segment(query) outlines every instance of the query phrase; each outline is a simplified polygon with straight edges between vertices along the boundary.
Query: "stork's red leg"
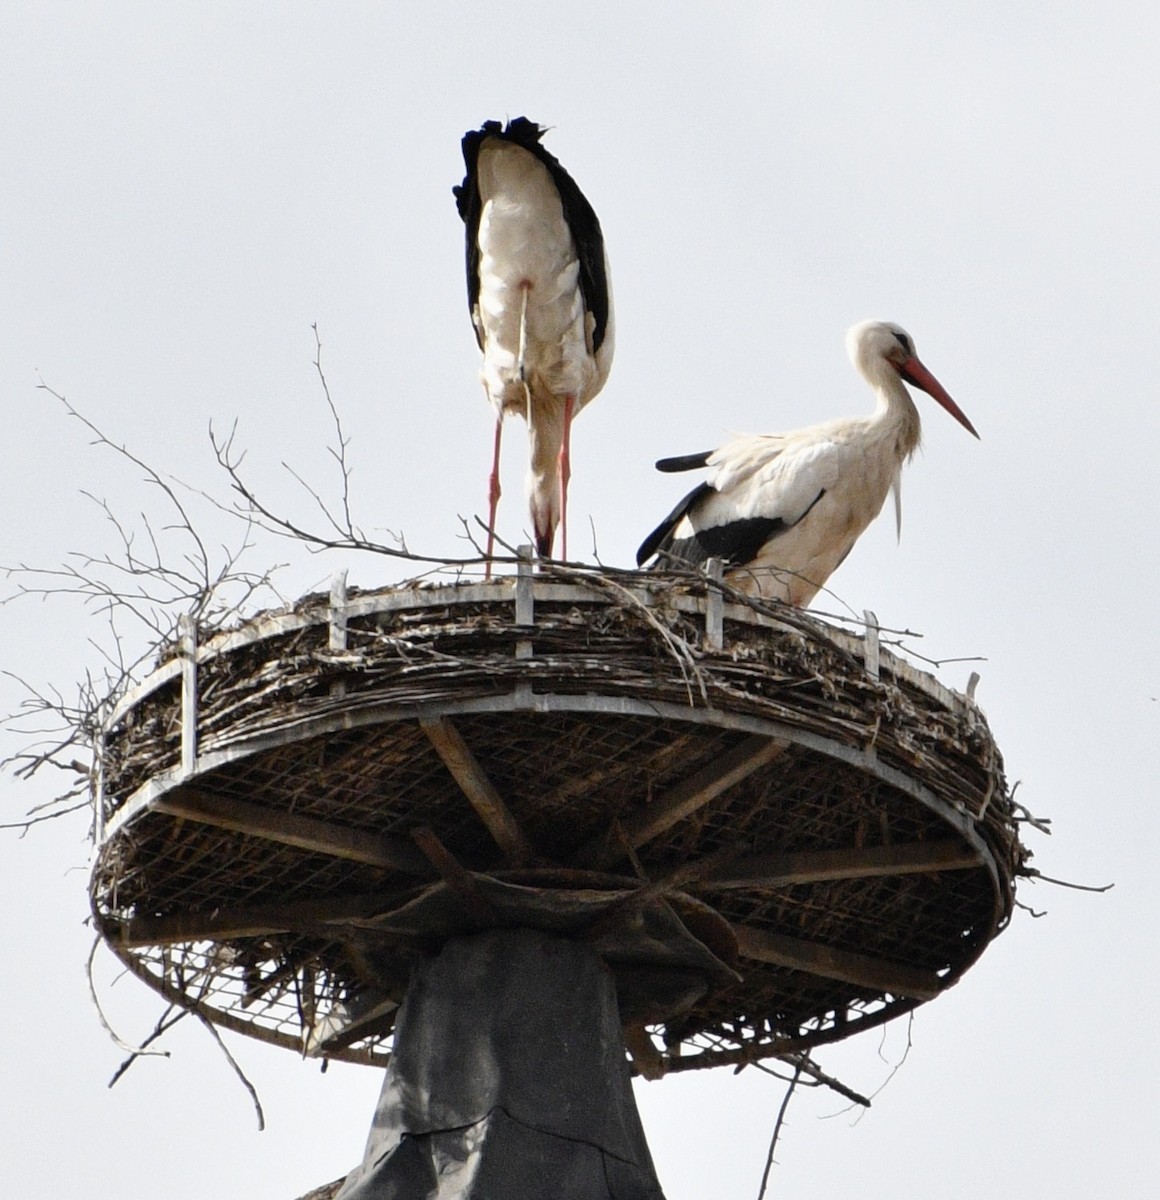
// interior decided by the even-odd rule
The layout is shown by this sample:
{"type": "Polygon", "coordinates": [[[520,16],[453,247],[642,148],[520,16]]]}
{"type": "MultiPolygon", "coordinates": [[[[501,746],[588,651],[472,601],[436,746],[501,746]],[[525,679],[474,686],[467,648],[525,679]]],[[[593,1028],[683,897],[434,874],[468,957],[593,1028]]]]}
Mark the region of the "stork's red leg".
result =
{"type": "Polygon", "coordinates": [[[575,401],[574,394],[566,394],[564,408],[563,436],[558,458],[558,468],[560,492],[561,559],[568,561],[567,522],[567,492],[571,474],[570,461],[570,433],[575,401]]]}
{"type": "Polygon", "coordinates": [[[486,552],[485,579],[490,579],[492,564],[491,560],[494,546],[496,516],[498,503],[501,493],[499,470],[500,452],[503,421],[502,411],[497,418],[494,441],[494,448],[492,469],[489,478],[489,504],[488,535],[486,552]]]}

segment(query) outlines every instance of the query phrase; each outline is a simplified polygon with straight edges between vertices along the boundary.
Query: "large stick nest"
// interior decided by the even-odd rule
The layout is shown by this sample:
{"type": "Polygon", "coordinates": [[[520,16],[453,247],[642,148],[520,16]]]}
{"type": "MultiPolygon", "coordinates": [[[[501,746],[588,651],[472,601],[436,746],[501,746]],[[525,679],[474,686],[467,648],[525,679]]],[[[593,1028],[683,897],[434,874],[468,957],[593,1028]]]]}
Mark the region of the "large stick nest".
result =
{"type": "Polygon", "coordinates": [[[120,704],[107,726],[101,756],[101,841],[90,890],[99,927],[116,953],[155,989],[225,1026],[315,1054],[381,1064],[412,965],[450,937],[498,925],[530,925],[586,939],[615,972],[626,1025],[648,1027],[654,1039],[629,1038],[639,1067],[659,1071],[736,1062],[808,1048],[883,1022],[950,987],[1007,922],[1025,856],[997,748],[978,707],[875,644],[794,610],[767,608],[725,590],[723,638],[717,649],[704,612],[720,602],[722,586],[698,577],[543,569],[534,577],[351,594],[337,606],[321,595],[227,633],[199,630],[197,651],[185,647],[186,709],[196,659],[196,759],[187,732],[183,772],[182,652],[163,646],[157,672],[120,704]]]}

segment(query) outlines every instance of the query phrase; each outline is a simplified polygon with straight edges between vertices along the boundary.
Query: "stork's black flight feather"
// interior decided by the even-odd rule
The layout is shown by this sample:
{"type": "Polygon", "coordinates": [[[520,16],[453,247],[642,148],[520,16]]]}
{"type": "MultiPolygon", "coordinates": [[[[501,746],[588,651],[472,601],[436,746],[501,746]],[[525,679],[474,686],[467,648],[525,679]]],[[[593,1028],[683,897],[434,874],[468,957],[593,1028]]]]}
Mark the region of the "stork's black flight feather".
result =
{"type": "Polygon", "coordinates": [[[706,451],[687,455],[670,457],[659,460],[655,463],[655,468],[659,471],[666,473],[673,473],[702,468],[706,465],[713,451],[706,451]]]}
{"type": "Polygon", "coordinates": [[[738,565],[752,561],[767,542],[790,527],[782,518],[755,517],[735,520],[724,524],[695,530],[688,537],[674,538],[674,533],[686,517],[694,518],[701,504],[717,493],[710,483],[704,482],[688,493],[658,526],[643,541],[636,554],[637,565],[642,566],[655,555],[660,568],[675,560],[698,566],[715,556],[727,565],[738,565]]]}

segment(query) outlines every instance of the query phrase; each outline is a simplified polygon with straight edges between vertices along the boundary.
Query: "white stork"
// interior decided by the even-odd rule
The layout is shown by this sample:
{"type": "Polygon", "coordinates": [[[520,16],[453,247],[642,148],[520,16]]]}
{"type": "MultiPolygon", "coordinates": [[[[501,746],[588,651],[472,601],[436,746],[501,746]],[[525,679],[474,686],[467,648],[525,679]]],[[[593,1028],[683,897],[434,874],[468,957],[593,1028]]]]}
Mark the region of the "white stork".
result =
{"type": "Polygon", "coordinates": [[[881,511],[888,493],[893,490],[898,532],[901,528],[900,472],[920,443],[920,418],[904,382],[926,391],[972,434],[979,437],[969,420],[916,355],[913,340],[900,326],[889,322],[865,321],[848,330],[846,344],[852,362],[877,395],[877,408],[869,416],[839,419],[785,434],[739,436],[713,451],[660,460],[657,469],[670,472],[709,467],[711,476],[688,494],[645,540],[636,555],[639,566],[655,555],[661,567],[667,560],[699,564],[714,556],[724,561],[730,583],[747,593],[805,607],[848,554],[859,536],[881,511]]]}
{"type": "Polygon", "coordinates": [[[550,557],[557,525],[563,525],[563,557],[567,557],[567,492],[570,475],[570,430],[573,417],[602,389],[610,368],[615,340],[607,260],[600,223],[590,204],[556,158],[539,144],[545,130],[523,116],[502,125],[492,120],[462,138],[466,177],[453,191],[466,228],[468,303],[478,343],[483,353],[482,382],[496,413],[493,466],[489,480],[488,559],[492,555],[497,503],[500,495],[499,458],[504,415],[511,410],[525,416],[529,427],[530,459],[527,487],[537,552],[543,558],[550,557]]]}

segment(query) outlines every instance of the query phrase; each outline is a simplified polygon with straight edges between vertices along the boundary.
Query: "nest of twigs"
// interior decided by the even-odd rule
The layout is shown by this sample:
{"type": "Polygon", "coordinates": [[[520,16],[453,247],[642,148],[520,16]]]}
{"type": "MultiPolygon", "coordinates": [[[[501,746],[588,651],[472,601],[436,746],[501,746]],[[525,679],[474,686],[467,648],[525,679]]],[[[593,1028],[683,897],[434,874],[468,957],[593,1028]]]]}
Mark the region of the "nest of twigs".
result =
{"type": "Polygon", "coordinates": [[[126,965],[169,998],[227,1027],[312,1054],[381,1064],[412,966],[451,937],[501,925],[529,925],[587,940],[616,976],[625,1024],[652,1034],[630,1040],[638,1067],[655,1072],[742,1062],[831,1042],[905,1012],[950,987],[1008,921],[1025,857],[999,754],[979,708],[881,646],[876,628],[853,634],[796,611],[759,605],[702,576],[528,569],[517,578],[307,597],[290,612],[262,616],[228,633],[190,629],[183,645],[163,648],[158,670],[121,702],[106,726],[101,753],[99,850],[90,888],[99,929],[126,965]]]}

